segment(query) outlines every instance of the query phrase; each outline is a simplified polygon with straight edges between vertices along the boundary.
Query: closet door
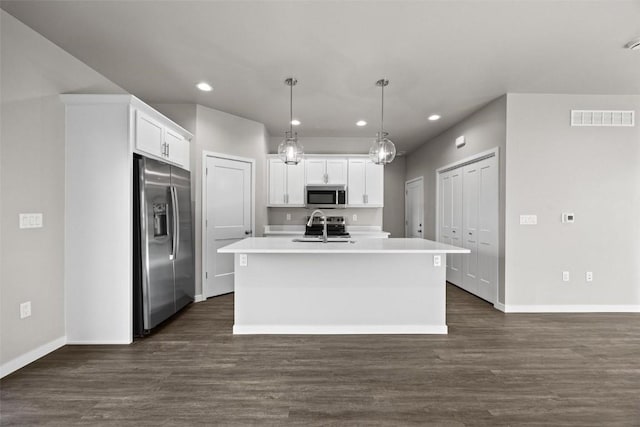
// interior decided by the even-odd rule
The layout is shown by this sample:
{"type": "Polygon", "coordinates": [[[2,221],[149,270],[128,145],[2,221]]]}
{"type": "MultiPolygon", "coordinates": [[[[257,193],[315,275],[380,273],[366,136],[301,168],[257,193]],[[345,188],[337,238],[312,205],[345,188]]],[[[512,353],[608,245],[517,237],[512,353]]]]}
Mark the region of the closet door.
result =
{"type": "Polygon", "coordinates": [[[468,249],[472,252],[462,257],[462,287],[473,294],[477,294],[478,286],[478,217],[479,195],[479,167],[477,163],[463,167],[462,173],[462,192],[463,196],[462,223],[462,239],[463,247],[468,249]]]}
{"type": "MultiPolygon", "coordinates": [[[[450,228],[451,242],[453,246],[463,247],[462,237],[463,229],[462,225],[463,221],[463,187],[462,178],[463,180],[462,168],[458,168],[450,172],[451,198],[451,224],[450,228]]],[[[462,282],[462,262],[465,255],[459,254],[451,254],[448,256],[449,268],[449,281],[460,286],[462,282]]]]}
{"type": "Polygon", "coordinates": [[[493,303],[497,302],[498,278],[498,205],[499,201],[498,176],[498,167],[494,156],[477,163],[478,187],[477,256],[477,295],[484,299],[493,303]]]}

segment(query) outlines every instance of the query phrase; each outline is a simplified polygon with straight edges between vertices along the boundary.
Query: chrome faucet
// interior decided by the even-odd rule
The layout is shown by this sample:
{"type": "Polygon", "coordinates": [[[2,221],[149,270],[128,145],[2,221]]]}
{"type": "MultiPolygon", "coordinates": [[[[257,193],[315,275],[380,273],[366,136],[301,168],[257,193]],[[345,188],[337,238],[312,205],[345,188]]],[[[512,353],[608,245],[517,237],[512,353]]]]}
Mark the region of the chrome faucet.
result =
{"type": "Polygon", "coordinates": [[[328,239],[327,230],[327,220],[326,216],[323,211],[319,210],[321,209],[317,209],[312,212],[312,213],[307,223],[307,226],[310,227],[312,226],[313,220],[317,213],[319,215],[323,222],[323,235],[322,239],[323,243],[327,243],[328,239]]]}

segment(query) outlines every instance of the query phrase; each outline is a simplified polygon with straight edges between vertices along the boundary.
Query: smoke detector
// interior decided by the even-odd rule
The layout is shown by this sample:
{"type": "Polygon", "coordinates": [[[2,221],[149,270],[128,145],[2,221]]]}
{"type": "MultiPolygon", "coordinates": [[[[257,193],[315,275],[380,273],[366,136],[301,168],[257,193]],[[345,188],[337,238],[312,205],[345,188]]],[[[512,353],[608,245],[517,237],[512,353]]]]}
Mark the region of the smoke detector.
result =
{"type": "Polygon", "coordinates": [[[640,50],[640,38],[636,38],[625,45],[625,47],[631,50],[640,50]]]}

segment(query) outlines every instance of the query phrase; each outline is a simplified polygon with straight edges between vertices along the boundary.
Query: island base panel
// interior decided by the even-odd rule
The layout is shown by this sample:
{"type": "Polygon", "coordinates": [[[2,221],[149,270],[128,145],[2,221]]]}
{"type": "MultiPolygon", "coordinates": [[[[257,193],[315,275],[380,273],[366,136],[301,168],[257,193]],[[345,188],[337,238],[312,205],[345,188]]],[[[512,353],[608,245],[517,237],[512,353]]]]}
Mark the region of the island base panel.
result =
{"type": "Polygon", "coordinates": [[[249,253],[246,266],[239,266],[239,254],[235,254],[235,313],[234,334],[446,334],[445,303],[445,266],[433,267],[433,254],[289,254],[249,253]]]}

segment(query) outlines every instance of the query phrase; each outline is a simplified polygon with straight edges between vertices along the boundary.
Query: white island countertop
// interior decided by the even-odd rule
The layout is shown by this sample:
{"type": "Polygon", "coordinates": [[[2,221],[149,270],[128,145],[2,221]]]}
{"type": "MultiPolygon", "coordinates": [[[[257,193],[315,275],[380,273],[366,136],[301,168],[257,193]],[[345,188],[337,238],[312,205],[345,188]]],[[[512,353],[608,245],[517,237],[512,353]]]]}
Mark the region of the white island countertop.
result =
{"type": "Polygon", "coordinates": [[[433,241],[417,238],[362,239],[355,239],[355,243],[337,242],[322,243],[318,242],[294,242],[291,237],[263,238],[248,238],[218,249],[218,253],[318,253],[329,254],[388,253],[392,254],[409,253],[423,253],[427,254],[446,253],[470,253],[470,250],[433,241]]]}

